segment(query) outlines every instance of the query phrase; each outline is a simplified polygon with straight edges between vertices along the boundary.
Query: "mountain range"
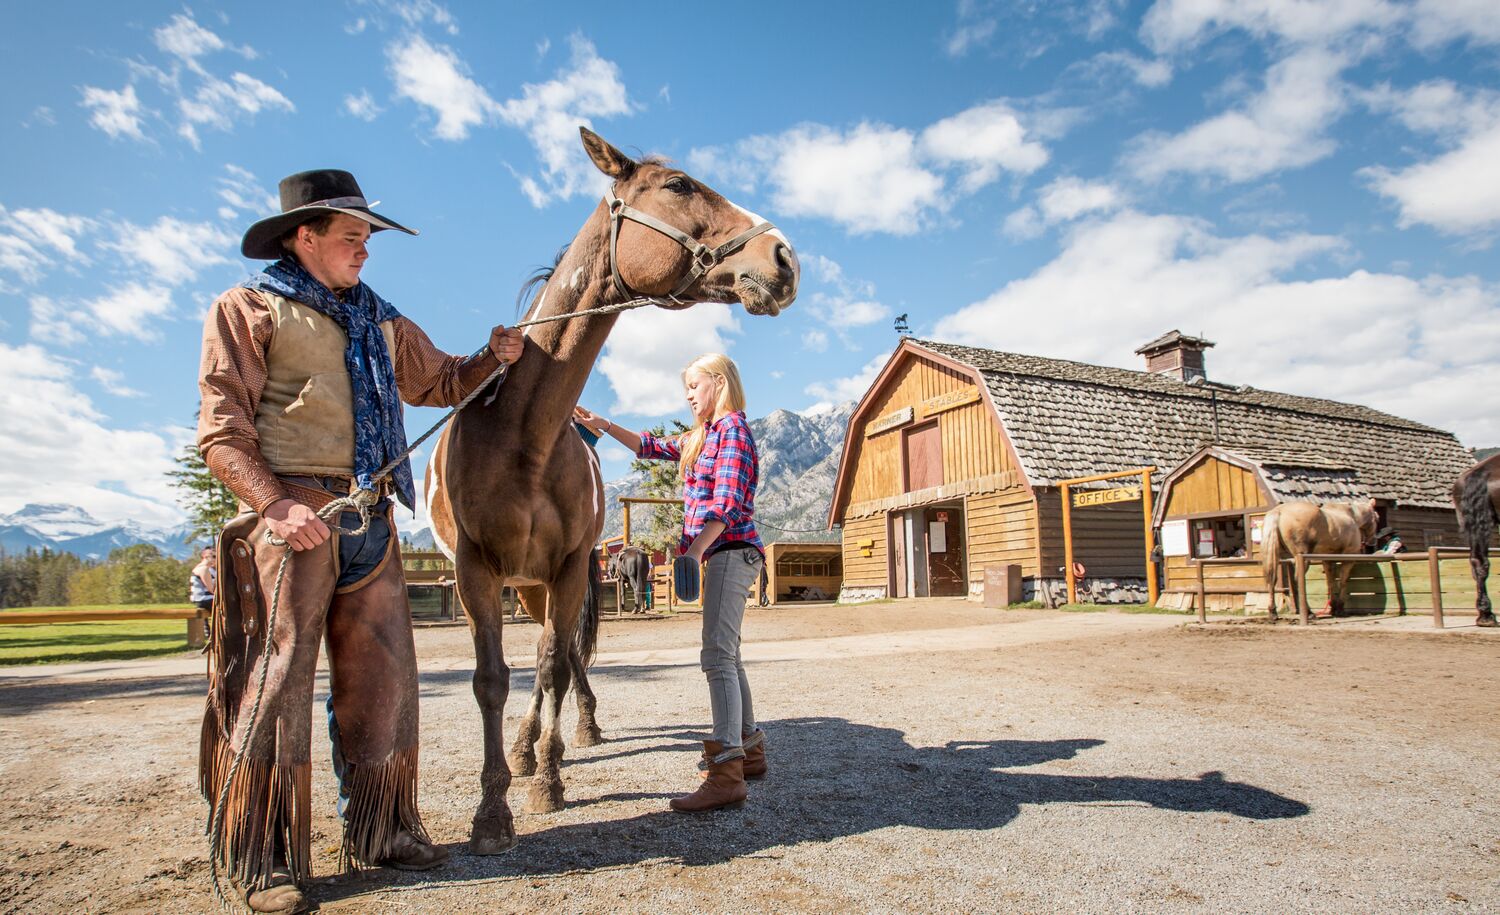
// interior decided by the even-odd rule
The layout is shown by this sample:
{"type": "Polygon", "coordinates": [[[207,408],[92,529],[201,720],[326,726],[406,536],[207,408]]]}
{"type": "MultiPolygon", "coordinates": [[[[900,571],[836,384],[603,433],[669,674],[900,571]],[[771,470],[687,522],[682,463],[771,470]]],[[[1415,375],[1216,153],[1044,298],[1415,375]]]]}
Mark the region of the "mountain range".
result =
{"type": "MultiPolygon", "coordinates": [[[[826,411],[807,415],[780,409],[749,423],[759,452],[759,479],[754,513],[762,539],[767,543],[780,540],[838,540],[838,533],[826,531],[828,511],[848,421],[856,404],[852,400],[826,411]]],[[[643,495],[643,474],[635,472],[604,484],[606,508],[605,538],[619,536],[623,527],[623,509],[618,500],[620,496],[643,495]]],[[[404,543],[415,549],[435,549],[430,529],[425,527],[401,536],[404,543]]],[[[648,508],[643,507],[632,511],[632,525],[643,523],[636,520],[648,508]]]]}
{"type": "Polygon", "coordinates": [[[113,549],[145,542],[157,547],[163,554],[181,559],[193,555],[198,545],[188,541],[191,527],[186,524],[166,530],[147,528],[130,521],[120,524],[109,524],[96,519],[83,509],[72,505],[49,503],[27,504],[14,514],[0,516],[0,550],[13,555],[29,549],[71,553],[86,559],[105,559],[113,549]]]}
{"type": "MultiPolygon", "coordinates": [[[[758,447],[760,462],[755,516],[763,540],[837,540],[837,534],[824,529],[848,419],[855,405],[852,401],[810,416],[780,409],[749,423],[758,447]]],[[[198,543],[189,540],[190,527],[186,524],[165,530],[145,527],[130,521],[115,525],[97,520],[83,508],[67,504],[30,503],[11,515],[0,515],[0,550],[11,555],[30,549],[72,553],[86,559],[103,559],[115,548],[141,543],[151,544],[170,557],[185,558],[194,554],[198,543]]],[[[643,474],[633,473],[605,484],[607,512],[604,537],[619,536],[624,522],[619,496],[643,495],[643,474]]],[[[435,549],[430,529],[424,527],[402,535],[402,542],[415,549],[435,549]]]]}

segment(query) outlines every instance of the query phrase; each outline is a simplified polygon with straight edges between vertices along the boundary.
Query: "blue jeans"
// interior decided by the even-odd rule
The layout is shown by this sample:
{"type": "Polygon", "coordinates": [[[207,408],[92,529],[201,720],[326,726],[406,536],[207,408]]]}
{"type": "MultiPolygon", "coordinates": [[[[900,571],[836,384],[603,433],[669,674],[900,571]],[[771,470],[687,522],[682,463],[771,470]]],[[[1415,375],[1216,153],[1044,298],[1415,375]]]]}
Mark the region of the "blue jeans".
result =
{"type": "Polygon", "coordinates": [[[742,747],[742,735],[754,732],[756,727],[750,689],[741,658],[741,631],[745,607],[750,589],[759,577],[765,562],[759,551],[752,549],[721,550],[710,557],[704,578],[701,665],[708,682],[713,722],[713,739],[726,750],[742,747]]]}

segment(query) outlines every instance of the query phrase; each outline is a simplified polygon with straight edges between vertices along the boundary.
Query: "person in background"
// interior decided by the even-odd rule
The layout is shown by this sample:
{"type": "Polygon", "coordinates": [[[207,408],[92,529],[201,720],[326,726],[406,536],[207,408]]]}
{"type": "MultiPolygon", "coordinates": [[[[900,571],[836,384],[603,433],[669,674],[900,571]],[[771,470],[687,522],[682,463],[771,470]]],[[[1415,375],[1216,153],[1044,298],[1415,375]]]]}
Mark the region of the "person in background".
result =
{"type": "Polygon", "coordinates": [[[707,677],[713,725],[712,739],[705,740],[701,769],[707,775],[698,790],[669,802],[673,810],[690,814],[743,804],[749,795],[745,780],[765,777],[767,770],[764,733],[756,726],[749,685],[741,657],[741,631],[748,594],[764,568],[764,549],[753,522],[754,500],[758,479],[758,455],[745,413],[745,396],[737,368],[727,356],[707,353],[689,364],[682,375],[687,400],[697,424],[674,440],[633,432],[579,406],[574,417],[590,429],[610,436],[642,458],[677,461],[683,486],[684,528],[679,543],[679,554],[707,565],[701,592],[703,606],[701,665],[707,677]]]}
{"type": "Polygon", "coordinates": [[[215,549],[211,546],[205,546],[200,552],[200,562],[191,569],[189,585],[190,601],[199,611],[205,614],[203,621],[205,641],[205,650],[211,631],[212,609],[217,577],[215,549]]]}

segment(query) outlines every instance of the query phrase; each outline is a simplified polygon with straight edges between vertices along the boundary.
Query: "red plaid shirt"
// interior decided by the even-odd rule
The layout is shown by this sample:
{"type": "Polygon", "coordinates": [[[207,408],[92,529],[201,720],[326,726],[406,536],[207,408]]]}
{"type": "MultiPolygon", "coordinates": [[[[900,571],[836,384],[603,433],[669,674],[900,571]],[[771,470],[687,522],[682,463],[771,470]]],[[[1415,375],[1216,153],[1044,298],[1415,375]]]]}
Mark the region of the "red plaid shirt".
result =
{"type": "MultiPolygon", "coordinates": [[[[764,548],[752,521],[755,493],[758,483],[758,456],[750,428],[743,412],[735,411],[707,424],[703,448],[683,484],[684,528],[679,544],[679,554],[683,554],[709,521],[718,520],[725,524],[725,530],[709,547],[705,554],[706,559],[729,543],[746,541],[763,554],[764,548]]],[[[643,431],[637,456],[641,458],[680,461],[681,454],[676,442],[643,431]]]]}

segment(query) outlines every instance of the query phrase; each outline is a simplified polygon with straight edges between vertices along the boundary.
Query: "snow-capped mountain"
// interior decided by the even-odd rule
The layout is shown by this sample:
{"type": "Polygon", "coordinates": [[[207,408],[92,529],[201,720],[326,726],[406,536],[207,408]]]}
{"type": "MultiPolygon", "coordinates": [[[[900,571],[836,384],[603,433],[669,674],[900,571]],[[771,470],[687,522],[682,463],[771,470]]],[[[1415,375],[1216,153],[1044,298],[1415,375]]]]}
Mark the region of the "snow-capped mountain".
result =
{"type": "Polygon", "coordinates": [[[163,554],[184,559],[195,551],[196,545],[186,541],[191,527],[184,525],[164,530],[144,527],[133,521],[116,524],[102,522],[80,507],[62,504],[27,504],[11,515],[0,515],[0,548],[9,553],[18,553],[29,549],[49,549],[91,559],[103,559],[114,549],[139,543],[155,545],[163,554]]]}

